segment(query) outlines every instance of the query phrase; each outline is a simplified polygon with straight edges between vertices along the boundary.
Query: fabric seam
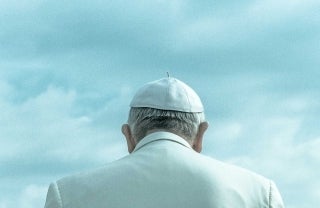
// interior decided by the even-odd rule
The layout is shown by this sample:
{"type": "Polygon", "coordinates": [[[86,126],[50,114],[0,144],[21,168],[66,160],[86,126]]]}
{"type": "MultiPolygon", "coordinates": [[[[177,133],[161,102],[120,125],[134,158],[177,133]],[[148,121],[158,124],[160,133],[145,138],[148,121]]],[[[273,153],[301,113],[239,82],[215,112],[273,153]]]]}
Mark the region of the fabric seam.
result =
{"type": "Polygon", "coordinates": [[[271,208],[272,192],[272,184],[273,183],[269,182],[269,208],[271,208]]]}
{"type": "Polygon", "coordinates": [[[55,184],[58,194],[59,199],[58,199],[60,203],[61,207],[61,208],[65,207],[63,205],[63,203],[60,190],[57,181],[55,184]]]}

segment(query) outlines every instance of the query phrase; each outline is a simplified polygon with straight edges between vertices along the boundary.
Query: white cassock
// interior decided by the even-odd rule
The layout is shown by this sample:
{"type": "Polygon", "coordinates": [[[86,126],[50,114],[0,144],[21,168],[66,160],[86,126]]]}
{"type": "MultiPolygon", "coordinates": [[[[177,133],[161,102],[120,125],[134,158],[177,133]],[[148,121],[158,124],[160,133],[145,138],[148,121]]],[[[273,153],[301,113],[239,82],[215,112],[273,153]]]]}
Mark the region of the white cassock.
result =
{"type": "Polygon", "coordinates": [[[45,208],[279,208],[284,207],[281,197],[275,185],[272,181],[250,171],[224,163],[195,152],[184,139],[174,134],[166,132],[156,132],[147,136],[138,143],[133,153],[96,170],[67,177],[51,184],[48,191],[45,208]]]}

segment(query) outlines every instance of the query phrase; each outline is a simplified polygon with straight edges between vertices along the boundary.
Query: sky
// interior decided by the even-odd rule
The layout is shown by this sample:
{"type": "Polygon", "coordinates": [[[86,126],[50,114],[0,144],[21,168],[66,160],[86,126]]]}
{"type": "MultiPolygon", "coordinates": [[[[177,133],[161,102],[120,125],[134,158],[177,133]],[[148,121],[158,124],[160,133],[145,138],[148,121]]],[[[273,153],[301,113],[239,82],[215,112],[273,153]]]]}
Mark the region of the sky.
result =
{"type": "Polygon", "coordinates": [[[120,129],[122,124],[126,122],[130,101],[136,90],[147,82],[165,77],[167,72],[191,86],[200,96],[205,107],[206,118],[210,124],[204,139],[203,154],[250,169],[275,181],[288,208],[312,208],[320,205],[320,130],[319,126],[320,108],[320,0],[249,0],[205,1],[177,0],[133,1],[71,0],[67,1],[51,0],[0,0],[0,198],[0,208],[39,208],[44,206],[47,189],[50,183],[64,176],[99,167],[127,155],[126,143],[120,129]]]}

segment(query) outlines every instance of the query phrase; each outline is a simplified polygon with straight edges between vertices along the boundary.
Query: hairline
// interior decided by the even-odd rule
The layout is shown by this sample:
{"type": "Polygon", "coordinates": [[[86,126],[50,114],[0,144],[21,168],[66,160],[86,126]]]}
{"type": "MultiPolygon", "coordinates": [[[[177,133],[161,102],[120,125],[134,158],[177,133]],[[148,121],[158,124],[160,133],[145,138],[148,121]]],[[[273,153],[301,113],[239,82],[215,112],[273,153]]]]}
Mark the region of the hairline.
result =
{"type": "MultiPolygon", "coordinates": [[[[153,132],[158,130],[161,131],[166,131],[177,134],[178,136],[182,137],[189,142],[192,142],[196,135],[198,130],[198,126],[205,121],[205,116],[204,112],[187,112],[171,110],[167,110],[155,108],[145,107],[131,107],[129,112],[128,123],[131,129],[134,138],[138,143],[142,139],[151,131],[153,132]],[[137,125],[139,126],[139,123],[146,122],[145,126],[149,127],[150,122],[153,122],[153,119],[161,119],[164,118],[168,118],[161,121],[166,125],[178,124],[180,128],[171,127],[167,128],[163,127],[148,129],[142,130],[144,129],[136,129],[137,125]],[[145,113],[151,113],[155,115],[150,115],[145,113]],[[139,117],[142,114],[146,114],[141,116],[144,118],[139,117]],[[145,120],[149,121],[147,123],[145,120]]],[[[160,125],[160,123],[155,122],[155,125],[160,125]]]]}

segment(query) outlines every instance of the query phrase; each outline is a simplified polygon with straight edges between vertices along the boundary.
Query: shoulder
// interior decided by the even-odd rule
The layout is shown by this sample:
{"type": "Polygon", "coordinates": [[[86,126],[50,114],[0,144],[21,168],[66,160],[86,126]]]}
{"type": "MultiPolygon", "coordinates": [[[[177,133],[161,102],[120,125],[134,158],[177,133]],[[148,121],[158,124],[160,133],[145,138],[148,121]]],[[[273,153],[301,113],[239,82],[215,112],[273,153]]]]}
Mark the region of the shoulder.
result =
{"type": "Polygon", "coordinates": [[[243,180],[247,182],[250,181],[258,183],[262,185],[269,186],[270,184],[270,179],[269,179],[262,175],[258,173],[253,171],[234,164],[228,162],[224,162],[207,156],[202,156],[204,161],[206,161],[206,165],[210,170],[229,178],[229,179],[238,181],[243,180]]]}
{"type": "Polygon", "coordinates": [[[62,178],[51,184],[48,191],[46,203],[46,208],[50,208],[52,207],[56,208],[61,207],[87,207],[79,203],[83,198],[90,199],[90,203],[97,203],[103,199],[102,193],[108,191],[111,193],[113,188],[117,186],[118,182],[121,180],[121,176],[128,172],[122,168],[126,168],[127,160],[127,156],[118,160],[105,165],[102,167],[91,170],[70,175],[62,178]]]}
{"type": "Polygon", "coordinates": [[[277,207],[283,207],[283,204],[281,196],[274,182],[270,179],[257,173],[247,169],[231,164],[227,163],[205,156],[201,156],[202,163],[199,168],[203,168],[205,176],[208,178],[205,183],[210,185],[216,189],[217,193],[219,193],[233,197],[230,198],[235,198],[240,197],[244,203],[251,204],[253,208],[255,204],[260,204],[264,206],[277,207]]]}
{"type": "Polygon", "coordinates": [[[119,174],[119,172],[122,172],[124,166],[125,167],[127,166],[124,164],[129,164],[128,160],[129,156],[126,156],[122,158],[104,165],[98,168],[96,168],[85,171],[80,172],[66,176],[58,180],[57,183],[58,185],[75,184],[88,183],[92,182],[98,178],[103,177],[111,177],[119,174]]]}
{"type": "Polygon", "coordinates": [[[253,192],[261,193],[263,196],[267,196],[270,189],[271,180],[255,172],[230,163],[224,162],[198,153],[197,157],[193,163],[194,168],[198,169],[199,174],[201,174],[203,179],[209,184],[222,190],[234,190],[240,193],[251,193],[255,196],[257,195],[253,192]]]}

